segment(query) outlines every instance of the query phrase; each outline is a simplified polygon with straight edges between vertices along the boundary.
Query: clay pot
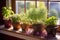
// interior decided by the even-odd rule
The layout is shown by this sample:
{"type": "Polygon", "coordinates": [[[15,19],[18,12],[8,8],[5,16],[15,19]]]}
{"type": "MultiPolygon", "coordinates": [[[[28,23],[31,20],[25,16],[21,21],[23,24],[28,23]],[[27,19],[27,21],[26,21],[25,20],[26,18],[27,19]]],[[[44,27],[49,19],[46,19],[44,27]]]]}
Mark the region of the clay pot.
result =
{"type": "Polygon", "coordinates": [[[23,32],[29,31],[27,30],[31,27],[33,27],[31,25],[27,24],[22,24],[22,28],[23,32]]]}
{"type": "Polygon", "coordinates": [[[23,24],[21,25],[22,27],[22,32],[25,32],[26,28],[26,25],[28,24],[23,24]]]}
{"type": "Polygon", "coordinates": [[[57,32],[59,32],[60,34],[60,25],[57,25],[57,32]]]}
{"type": "Polygon", "coordinates": [[[21,25],[18,21],[17,23],[13,23],[13,29],[15,30],[19,30],[21,27],[21,25]]]}
{"type": "Polygon", "coordinates": [[[11,20],[5,20],[5,28],[7,28],[7,29],[11,27],[12,24],[11,20]]]}

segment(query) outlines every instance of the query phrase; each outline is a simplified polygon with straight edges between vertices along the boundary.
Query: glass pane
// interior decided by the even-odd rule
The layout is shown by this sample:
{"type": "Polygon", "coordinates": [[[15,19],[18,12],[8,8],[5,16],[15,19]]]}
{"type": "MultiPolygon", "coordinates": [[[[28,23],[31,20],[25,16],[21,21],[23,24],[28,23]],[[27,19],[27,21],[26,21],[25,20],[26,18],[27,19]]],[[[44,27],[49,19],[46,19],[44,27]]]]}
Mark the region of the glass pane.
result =
{"type": "Polygon", "coordinates": [[[60,25],[60,2],[50,2],[49,12],[49,16],[56,16],[58,19],[57,25],[60,25]]]}
{"type": "Polygon", "coordinates": [[[18,1],[25,1],[23,0],[15,0],[18,1]]]}
{"type": "Polygon", "coordinates": [[[24,12],[24,1],[16,1],[16,13],[20,13],[24,12]]]}
{"type": "Polygon", "coordinates": [[[60,1],[60,0],[49,0],[52,1],[60,1]]]}
{"type": "Polygon", "coordinates": [[[36,0],[38,1],[47,2],[47,0],[36,0]]]}
{"type": "Polygon", "coordinates": [[[43,2],[37,1],[37,7],[39,7],[43,6],[44,8],[44,5],[47,9],[47,2],[43,2]]]}
{"type": "Polygon", "coordinates": [[[26,1],[26,9],[31,9],[29,8],[35,7],[35,1],[26,1]]]}

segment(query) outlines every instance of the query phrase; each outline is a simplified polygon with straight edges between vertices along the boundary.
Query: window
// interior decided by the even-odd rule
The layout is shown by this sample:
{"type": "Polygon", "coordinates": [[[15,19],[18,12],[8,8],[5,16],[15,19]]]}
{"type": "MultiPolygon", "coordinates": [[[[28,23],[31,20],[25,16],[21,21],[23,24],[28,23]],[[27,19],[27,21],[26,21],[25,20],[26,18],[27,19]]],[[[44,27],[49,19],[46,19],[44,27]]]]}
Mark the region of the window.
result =
{"type": "Polygon", "coordinates": [[[40,8],[43,4],[47,9],[47,2],[43,2],[37,1],[37,6],[38,8],[40,4],[40,8]]]}
{"type": "Polygon", "coordinates": [[[49,0],[52,1],[60,1],[60,0],[49,0]]]}
{"type": "Polygon", "coordinates": [[[59,2],[50,2],[50,6],[49,10],[50,12],[50,16],[55,16],[59,17],[58,13],[60,8],[59,7],[59,2]],[[57,6],[58,6],[58,7],[57,8],[57,6]]]}
{"type": "Polygon", "coordinates": [[[22,13],[26,12],[26,10],[34,6],[35,8],[35,1],[26,1],[22,0],[24,1],[19,0],[21,1],[16,0],[16,13],[22,13]]]}
{"type": "Polygon", "coordinates": [[[24,1],[16,1],[16,13],[20,13],[24,12],[24,1]]]}
{"type": "Polygon", "coordinates": [[[48,17],[53,16],[57,16],[59,24],[60,26],[60,20],[59,22],[60,18],[60,1],[59,3],[60,0],[18,0],[14,1],[16,2],[16,13],[26,13],[26,11],[32,7],[34,7],[38,8],[40,2],[41,4],[42,2],[45,3],[46,6],[48,10],[48,17]],[[55,14],[54,15],[54,13],[55,13],[55,14]]]}
{"type": "Polygon", "coordinates": [[[50,2],[49,11],[50,15],[49,13],[49,16],[56,16],[58,18],[57,23],[57,25],[60,25],[60,2],[50,2]]]}
{"type": "Polygon", "coordinates": [[[26,1],[26,9],[30,9],[31,7],[35,7],[35,1],[26,1]]]}
{"type": "Polygon", "coordinates": [[[33,0],[35,1],[28,0],[24,1],[25,0],[16,0],[16,13],[19,13],[26,12],[26,10],[30,9],[32,7],[38,7],[39,3],[39,2],[43,2],[47,5],[45,1],[47,0],[43,1],[44,0],[40,1],[39,0],[37,1],[33,0]]]}

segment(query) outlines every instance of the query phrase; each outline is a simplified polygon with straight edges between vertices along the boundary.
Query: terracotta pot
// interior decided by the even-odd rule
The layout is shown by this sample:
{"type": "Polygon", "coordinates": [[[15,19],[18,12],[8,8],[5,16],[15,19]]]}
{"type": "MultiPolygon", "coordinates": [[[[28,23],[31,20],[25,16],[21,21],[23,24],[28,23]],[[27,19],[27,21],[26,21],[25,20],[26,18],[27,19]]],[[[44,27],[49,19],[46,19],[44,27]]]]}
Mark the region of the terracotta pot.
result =
{"type": "Polygon", "coordinates": [[[22,24],[22,28],[23,32],[25,32],[31,27],[33,27],[31,25],[27,24],[22,24]]]}
{"type": "Polygon", "coordinates": [[[22,30],[24,33],[26,29],[26,25],[28,24],[23,24],[20,26],[22,26],[22,30]]]}
{"type": "Polygon", "coordinates": [[[5,20],[5,28],[10,28],[12,24],[11,20],[5,20]]]}
{"type": "Polygon", "coordinates": [[[32,25],[27,24],[26,27],[25,31],[26,29],[26,31],[30,28],[32,28],[32,25]]]}
{"type": "Polygon", "coordinates": [[[15,30],[19,30],[21,27],[21,25],[18,21],[17,23],[13,23],[13,29],[15,30]]]}
{"type": "Polygon", "coordinates": [[[60,34],[60,25],[57,25],[57,32],[59,32],[60,34]]]}

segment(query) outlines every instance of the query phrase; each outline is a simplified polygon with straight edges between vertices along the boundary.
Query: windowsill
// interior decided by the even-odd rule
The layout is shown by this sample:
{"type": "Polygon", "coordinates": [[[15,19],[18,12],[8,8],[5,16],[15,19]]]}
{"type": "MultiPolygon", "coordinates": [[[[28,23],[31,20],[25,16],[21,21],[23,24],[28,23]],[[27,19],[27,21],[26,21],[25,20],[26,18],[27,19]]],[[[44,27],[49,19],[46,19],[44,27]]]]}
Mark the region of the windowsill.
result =
{"type": "MultiPolygon", "coordinates": [[[[26,35],[23,33],[17,33],[14,31],[8,31],[10,30],[0,28],[0,33],[10,36],[22,39],[27,40],[46,40],[41,38],[40,38],[36,36],[30,35],[26,35]]],[[[56,36],[56,38],[52,38],[51,40],[53,39],[54,40],[57,38],[57,40],[60,40],[60,33],[57,33],[56,36]]],[[[0,27],[2,27],[1,25],[0,27]]],[[[50,40],[49,38],[48,40],[50,40]]]]}
{"type": "Polygon", "coordinates": [[[7,35],[14,37],[23,39],[28,40],[41,40],[43,39],[35,36],[30,35],[26,35],[23,33],[16,33],[15,31],[11,31],[4,29],[0,29],[0,33],[7,35]]]}

